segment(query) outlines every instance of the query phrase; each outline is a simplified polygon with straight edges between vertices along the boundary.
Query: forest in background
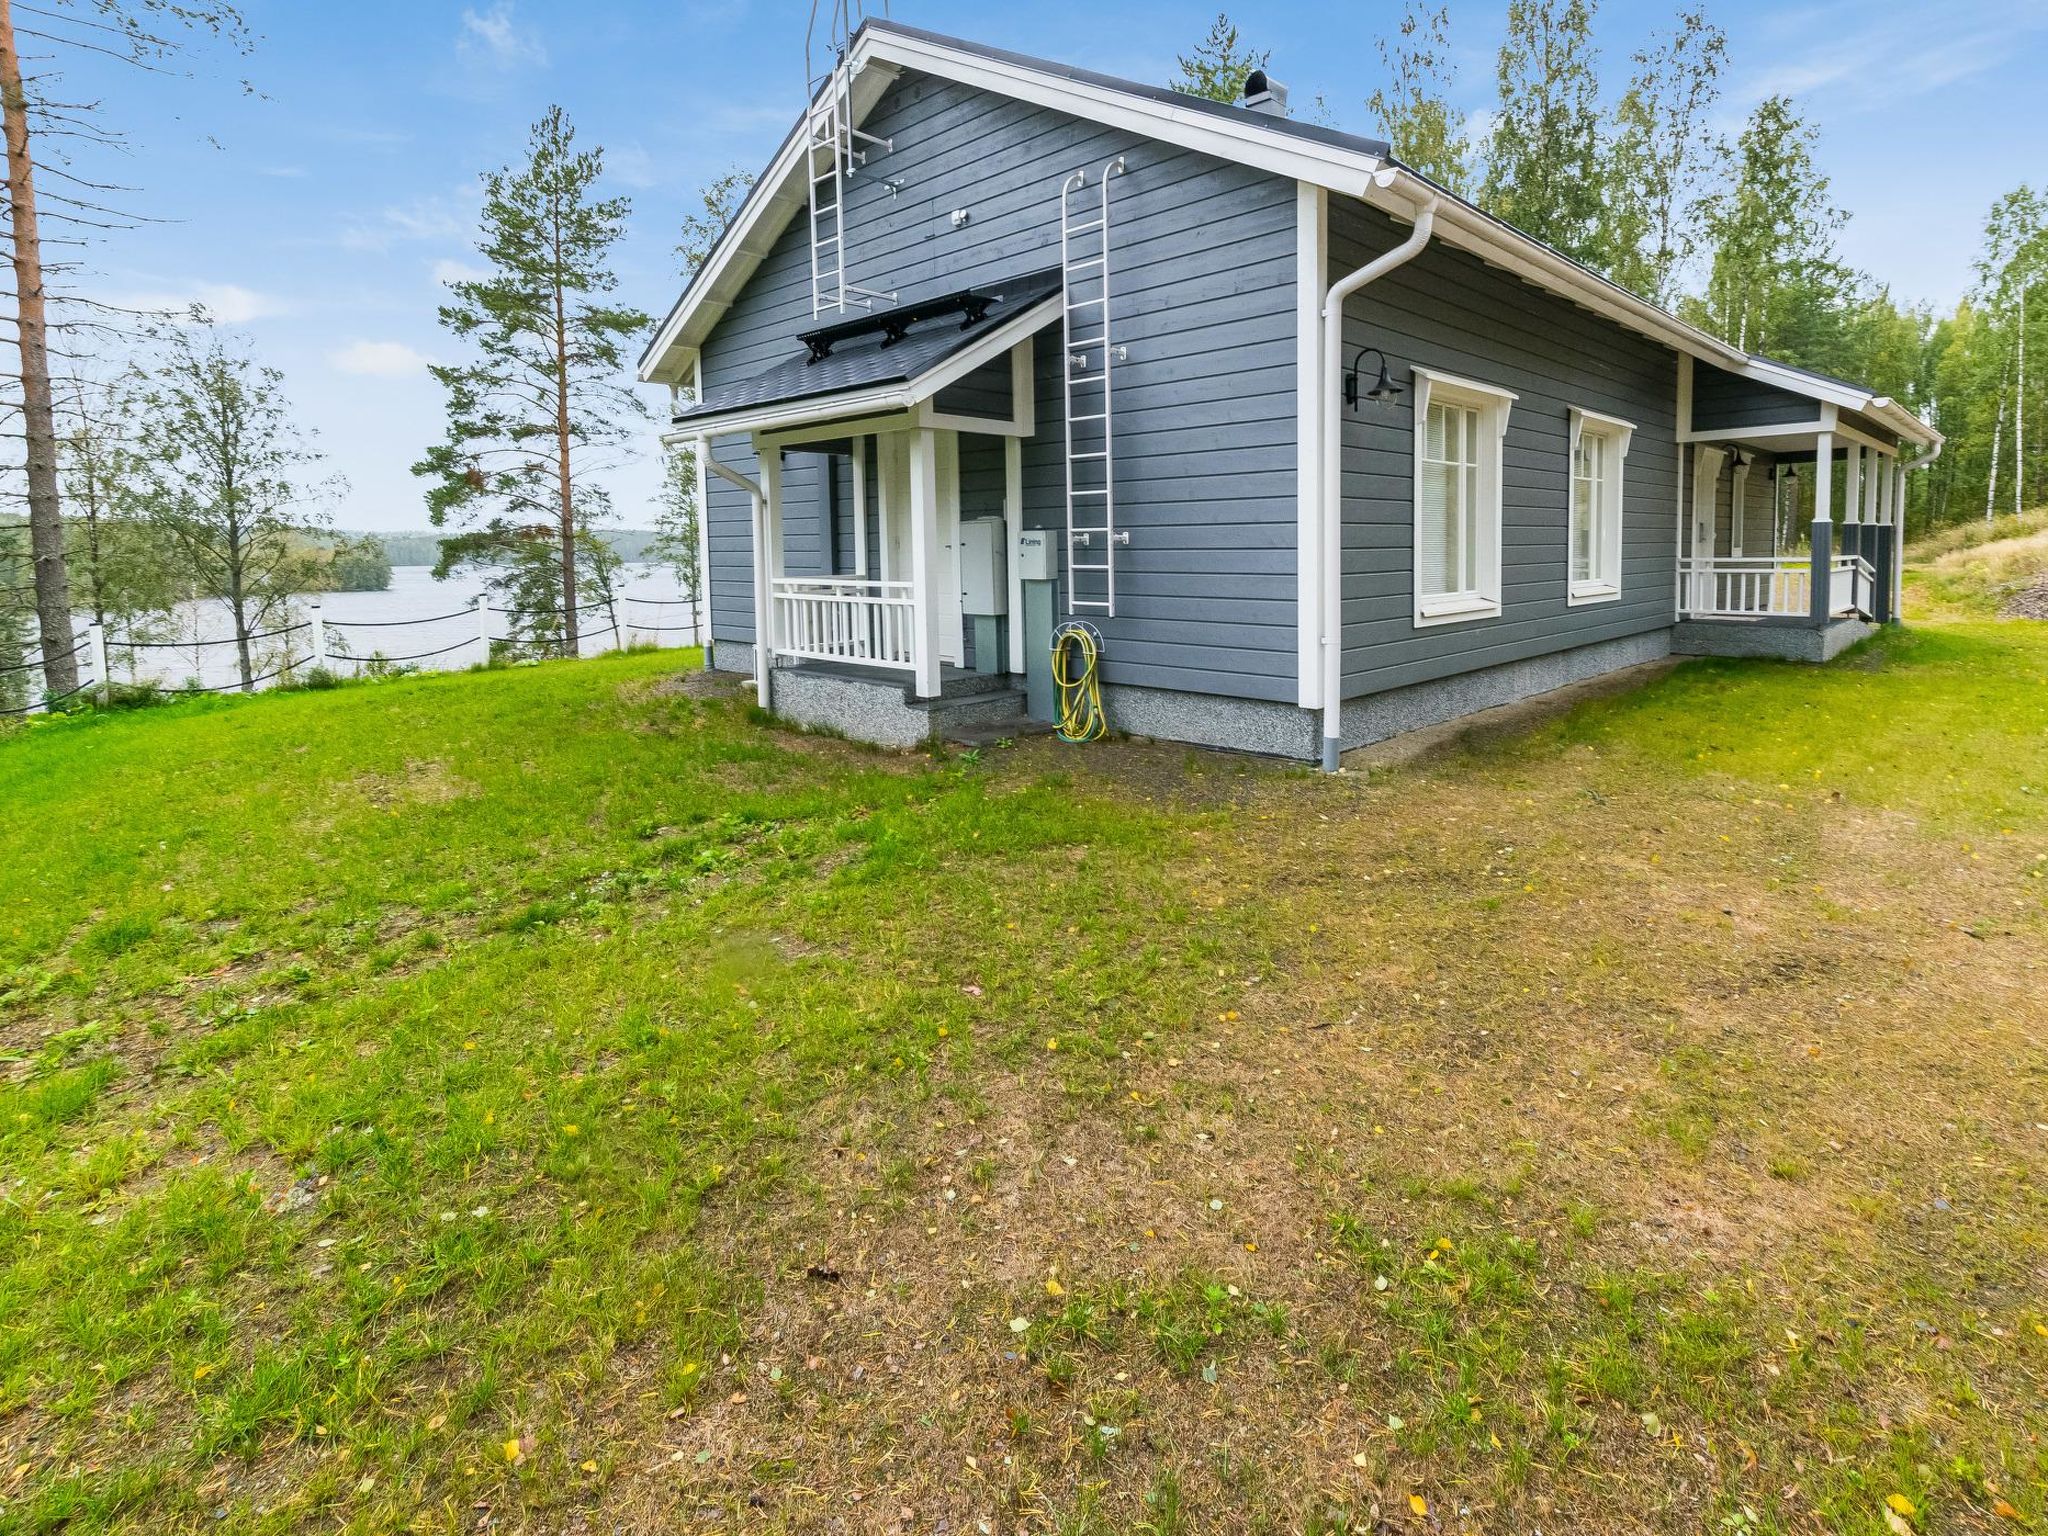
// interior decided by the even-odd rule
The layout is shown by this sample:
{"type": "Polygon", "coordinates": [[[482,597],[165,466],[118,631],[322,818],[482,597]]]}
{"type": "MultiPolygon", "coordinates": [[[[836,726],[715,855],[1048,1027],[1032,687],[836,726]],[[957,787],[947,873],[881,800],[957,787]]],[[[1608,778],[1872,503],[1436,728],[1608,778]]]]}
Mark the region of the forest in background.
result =
{"type": "MultiPolygon", "coordinates": [[[[1404,163],[1545,243],[1741,349],[1860,385],[1904,403],[1945,435],[1945,450],[1926,472],[1908,476],[1909,532],[2041,504],[2048,351],[2048,184],[2014,186],[1985,211],[1974,283],[1951,307],[1901,303],[1884,284],[1841,258],[1838,238],[1852,215],[1834,202],[1816,127],[1795,97],[1774,94],[1755,104],[1732,135],[1724,131],[1723,84],[1736,60],[1731,42],[1703,0],[1681,7],[1666,26],[1619,55],[1594,0],[1511,0],[1497,50],[1491,101],[1478,113],[1461,107],[1450,4],[1408,0],[1398,22],[1377,39],[1381,81],[1364,101],[1369,123],[1404,163]]],[[[1174,87],[1221,101],[1237,100],[1247,73],[1271,61],[1255,36],[1223,14],[1193,51],[1180,57],[1174,87]]],[[[1311,120],[1335,122],[1329,101],[1319,97],[1296,108],[1311,120]]]]}

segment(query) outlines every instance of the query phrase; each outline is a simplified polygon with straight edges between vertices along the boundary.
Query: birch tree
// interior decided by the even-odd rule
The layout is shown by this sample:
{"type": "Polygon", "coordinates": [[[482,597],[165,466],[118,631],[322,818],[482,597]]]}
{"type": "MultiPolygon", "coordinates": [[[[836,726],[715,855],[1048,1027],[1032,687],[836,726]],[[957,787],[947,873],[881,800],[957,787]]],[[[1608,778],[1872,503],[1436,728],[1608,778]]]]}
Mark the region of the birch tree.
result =
{"type": "Polygon", "coordinates": [[[1616,130],[1609,152],[1606,271],[1618,282],[1664,306],[1672,301],[1681,269],[1694,254],[1709,175],[1719,167],[1727,148],[1708,126],[1727,61],[1726,36],[1698,9],[1680,12],[1674,30],[1635,53],[1632,80],[1616,111],[1616,130]]]}
{"type": "Polygon", "coordinates": [[[174,548],[197,596],[221,601],[231,620],[241,687],[247,692],[255,685],[261,635],[289,623],[291,598],[323,582],[328,554],[311,540],[330,524],[324,505],[340,487],[339,480],[314,481],[322,457],[291,420],[278,370],[262,366],[204,328],[175,329],[161,339],[161,358],[142,376],[135,394],[133,437],[116,471],[123,512],[142,521],[174,548]]]}
{"type": "Polygon", "coordinates": [[[1823,368],[1837,364],[1835,344],[1852,277],[1836,257],[1834,240],[1847,217],[1830,201],[1828,180],[1813,161],[1815,134],[1786,96],[1768,97],[1754,108],[1738,141],[1733,181],[1701,205],[1710,253],[1705,294],[1685,307],[1688,316],[1746,352],[1766,352],[1792,363],[1823,368]]]}
{"type": "Polygon", "coordinates": [[[1487,170],[1481,201],[1488,211],[1556,249],[1590,265],[1599,262],[1602,233],[1603,145],[1592,0],[1511,0],[1497,65],[1497,112],[1488,145],[1487,170]]]}
{"type": "Polygon", "coordinates": [[[441,569],[472,558],[512,559],[529,575],[543,548],[557,571],[563,647],[573,655],[578,645],[579,538],[609,510],[595,477],[621,460],[645,408],[630,388],[625,345],[650,326],[650,316],[613,302],[612,252],[623,234],[630,201],[597,196],[603,152],[575,148],[573,128],[558,105],[533,126],[525,163],[486,174],[479,250],[492,270],[484,277],[450,284],[452,301],[440,308],[441,325],[474,355],[472,361],[433,367],[447,399],[447,434],[412,469],[431,483],[425,499],[433,525],[467,528],[467,536],[444,547],[441,569]]]}
{"type": "Polygon", "coordinates": [[[1473,147],[1462,116],[1447,99],[1457,77],[1448,37],[1448,7],[1409,0],[1396,33],[1380,35],[1375,43],[1388,80],[1374,91],[1366,103],[1397,158],[1441,186],[1463,197],[1471,193],[1473,147]]]}

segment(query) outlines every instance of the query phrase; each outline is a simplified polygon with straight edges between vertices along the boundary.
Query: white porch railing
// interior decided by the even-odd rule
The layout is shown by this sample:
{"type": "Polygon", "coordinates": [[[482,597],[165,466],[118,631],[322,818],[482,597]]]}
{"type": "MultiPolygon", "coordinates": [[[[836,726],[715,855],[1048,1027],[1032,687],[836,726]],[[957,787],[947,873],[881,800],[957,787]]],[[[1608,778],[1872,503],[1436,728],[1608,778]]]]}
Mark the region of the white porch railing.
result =
{"type": "Polygon", "coordinates": [[[1830,613],[1837,616],[1873,617],[1875,613],[1875,571],[1865,557],[1837,555],[1831,560],[1830,613]]]}
{"type": "MultiPolygon", "coordinates": [[[[1680,604],[1691,617],[1738,619],[1812,616],[1812,562],[1807,556],[1683,558],[1679,563],[1680,604]]],[[[1871,616],[1875,610],[1875,574],[1868,560],[1860,556],[1840,555],[1831,560],[1828,599],[1830,614],[1871,616]]]]}
{"type": "Polygon", "coordinates": [[[775,578],[771,583],[774,614],[773,647],[778,656],[912,670],[916,667],[914,602],[911,582],[828,577],[820,578],[775,578]]]}
{"type": "Polygon", "coordinates": [[[1811,562],[1803,557],[1688,557],[1679,562],[1680,599],[1687,614],[1702,618],[1806,617],[1811,613],[1811,562]]]}

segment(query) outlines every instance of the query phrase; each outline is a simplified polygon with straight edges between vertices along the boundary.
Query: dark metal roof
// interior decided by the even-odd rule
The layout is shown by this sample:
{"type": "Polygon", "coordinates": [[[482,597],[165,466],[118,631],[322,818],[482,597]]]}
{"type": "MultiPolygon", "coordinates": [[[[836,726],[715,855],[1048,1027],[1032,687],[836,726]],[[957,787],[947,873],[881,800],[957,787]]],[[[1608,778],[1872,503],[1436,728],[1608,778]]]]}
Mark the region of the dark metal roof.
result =
{"type": "Polygon", "coordinates": [[[1061,292],[1061,274],[1055,267],[873,313],[856,321],[810,333],[816,336],[832,335],[828,356],[813,361],[809,345],[755,376],[711,392],[706,399],[674,414],[674,423],[723,416],[742,410],[911,382],[925,376],[992,331],[1061,292]]]}
{"type": "Polygon", "coordinates": [[[969,54],[1126,95],[1168,104],[1176,109],[1253,125],[1276,134],[1385,159],[1390,155],[1390,146],[1384,141],[1351,134],[1323,126],[1203,98],[1168,87],[1146,84],[907,25],[890,19],[870,17],[861,29],[910,37],[969,54]]]}

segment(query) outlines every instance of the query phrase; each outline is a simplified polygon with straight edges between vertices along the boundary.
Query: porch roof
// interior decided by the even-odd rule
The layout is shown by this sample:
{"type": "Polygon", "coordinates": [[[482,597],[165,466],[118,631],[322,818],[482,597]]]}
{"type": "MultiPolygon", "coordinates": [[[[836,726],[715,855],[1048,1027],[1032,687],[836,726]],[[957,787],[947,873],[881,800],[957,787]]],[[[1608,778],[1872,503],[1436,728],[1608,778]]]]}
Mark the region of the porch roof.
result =
{"type": "Polygon", "coordinates": [[[822,409],[885,406],[904,408],[935,393],[970,368],[1014,344],[1017,334],[1053,318],[1063,283],[1059,269],[1053,267],[888,309],[804,334],[804,347],[755,376],[707,392],[706,398],[674,413],[673,425],[698,430],[734,431],[760,426],[801,402],[814,402],[822,409]]]}

